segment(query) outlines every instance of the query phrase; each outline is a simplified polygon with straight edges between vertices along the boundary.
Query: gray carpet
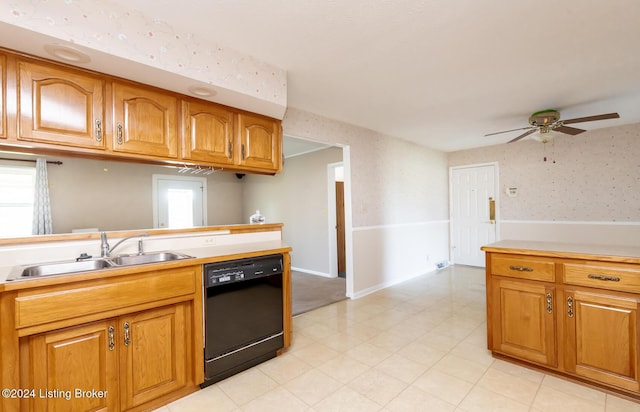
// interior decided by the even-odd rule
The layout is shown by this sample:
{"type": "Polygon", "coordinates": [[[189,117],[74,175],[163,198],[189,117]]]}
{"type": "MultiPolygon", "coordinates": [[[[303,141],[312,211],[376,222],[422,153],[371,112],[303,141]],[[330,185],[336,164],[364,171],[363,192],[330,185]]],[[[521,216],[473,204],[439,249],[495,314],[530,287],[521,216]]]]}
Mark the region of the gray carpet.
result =
{"type": "Polygon", "coordinates": [[[292,312],[293,316],[342,300],[346,299],[346,283],[344,278],[327,278],[320,276],[293,271],[291,272],[292,292],[292,312]]]}

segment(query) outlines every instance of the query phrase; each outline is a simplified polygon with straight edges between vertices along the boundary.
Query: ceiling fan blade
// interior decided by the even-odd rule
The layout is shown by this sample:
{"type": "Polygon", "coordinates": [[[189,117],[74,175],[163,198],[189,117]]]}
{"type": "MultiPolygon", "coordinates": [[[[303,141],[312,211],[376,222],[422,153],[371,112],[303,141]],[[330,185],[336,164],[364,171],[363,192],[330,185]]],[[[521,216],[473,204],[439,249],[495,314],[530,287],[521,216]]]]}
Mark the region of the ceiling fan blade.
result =
{"type": "Polygon", "coordinates": [[[586,122],[600,120],[619,118],[620,117],[618,113],[609,113],[607,114],[597,115],[571,119],[566,120],[562,120],[563,125],[564,124],[569,124],[582,122],[586,122]]]}
{"type": "Polygon", "coordinates": [[[515,142],[522,139],[527,136],[537,131],[539,129],[535,128],[532,128],[532,129],[511,140],[508,142],[506,143],[510,143],[515,142]]]}
{"type": "Polygon", "coordinates": [[[551,130],[571,135],[576,135],[584,132],[587,130],[572,127],[564,126],[559,126],[554,128],[551,130]]]}
{"type": "Polygon", "coordinates": [[[486,134],[484,135],[485,137],[500,134],[514,131],[530,129],[532,128],[530,125],[529,127],[525,127],[516,129],[509,130],[497,132],[486,134]]]}

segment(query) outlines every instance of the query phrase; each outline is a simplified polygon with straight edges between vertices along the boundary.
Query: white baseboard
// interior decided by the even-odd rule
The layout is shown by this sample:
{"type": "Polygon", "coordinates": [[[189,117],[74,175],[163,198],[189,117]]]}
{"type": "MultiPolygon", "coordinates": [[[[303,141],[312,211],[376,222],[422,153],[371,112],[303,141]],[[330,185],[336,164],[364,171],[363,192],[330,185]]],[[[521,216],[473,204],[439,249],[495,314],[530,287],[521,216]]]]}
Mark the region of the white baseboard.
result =
{"type": "Polygon", "coordinates": [[[433,268],[424,272],[416,273],[412,275],[407,276],[388,282],[382,283],[360,291],[354,294],[351,298],[353,299],[357,299],[378,291],[395,285],[409,280],[414,278],[434,272],[438,269],[434,265],[433,268]]]}
{"type": "Polygon", "coordinates": [[[317,271],[310,270],[302,268],[292,266],[290,270],[300,272],[324,277],[329,278],[335,278],[338,276],[332,276],[331,274],[317,271]]]}

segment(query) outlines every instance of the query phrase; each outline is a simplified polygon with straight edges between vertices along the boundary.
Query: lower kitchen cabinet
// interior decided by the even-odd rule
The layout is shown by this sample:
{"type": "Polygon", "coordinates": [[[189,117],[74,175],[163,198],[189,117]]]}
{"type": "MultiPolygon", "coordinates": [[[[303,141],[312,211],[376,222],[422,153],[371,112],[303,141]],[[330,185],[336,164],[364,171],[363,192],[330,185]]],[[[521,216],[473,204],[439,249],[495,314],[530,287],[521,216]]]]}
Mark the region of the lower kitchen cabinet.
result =
{"type": "Polygon", "coordinates": [[[591,290],[567,290],[565,294],[564,309],[566,345],[565,369],[579,376],[639,392],[638,367],[639,357],[637,341],[638,331],[638,299],[622,297],[591,290]]]}
{"type": "Polygon", "coordinates": [[[28,410],[37,411],[67,411],[72,404],[75,411],[110,411],[117,410],[118,394],[118,353],[115,349],[115,335],[116,321],[110,320],[50,332],[34,336],[29,339],[29,375],[31,381],[24,384],[25,388],[35,391],[34,395],[26,400],[30,403],[28,410]],[[77,397],[76,389],[88,391],[94,389],[105,396],[98,397],[77,397]]]}
{"type": "Polygon", "coordinates": [[[191,344],[187,330],[190,322],[188,304],[177,304],[171,306],[147,311],[119,319],[119,325],[122,332],[120,363],[121,410],[126,410],[176,391],[186,386],[187,378],[187,372],[190,368],[190,358],[187,354],[187,348],[191,344]]]}
{"type": "Polygon", "coordinates": [[[189,345],[190,303],[180,303],[120,317],[36,335],[29,338],[29,375],[32,381],[25,384],[30,388],[47,388],[47,393],[37,393],[31,400],[30,410],[67,411],[73,404],[73,410],[94,411],[129,410],[187,387],[190,358],[187,354],[189,345]]]}
{"type": "Polygon", "coordinates": [[[493,347],[501,352],[544,365],[555,366],[557,362],[556,349],[556,325],[553,308],[554,287],[540,282],[531,282],[507,279],[496,279],[494,283],[492,302],[495,306],[492,321],[493,347]]]}
{"type": "Polygon", "coordinates": [[[487,311],[487,331],[488,347],[495,355],[521,362],[629,396],[640,399],[640,358],[638,313],[640,308],[640,250],[632,249],[626,253],[616,250],[616,255],[605,255],[592,245],[558,244],[541,242],[503,241],[482,248],[486,251],[487,311]],[[596,250],[590,253],[557,251],[556,246],[566,250],[596,250]]]}

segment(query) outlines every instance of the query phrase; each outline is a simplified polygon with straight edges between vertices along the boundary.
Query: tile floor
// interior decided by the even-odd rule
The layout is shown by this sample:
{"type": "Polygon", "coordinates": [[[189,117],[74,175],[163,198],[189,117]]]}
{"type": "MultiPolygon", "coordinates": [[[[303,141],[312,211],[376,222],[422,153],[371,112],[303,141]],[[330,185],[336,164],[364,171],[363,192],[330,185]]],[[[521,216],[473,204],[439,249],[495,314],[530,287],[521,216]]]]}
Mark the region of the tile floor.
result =
{"type": "Polygon", "coordinates": [[[285,354],[161,408],[158,412],[215,411],[304,412],[365,411],[403,412],[408,411],[528,411],[537,412],[570,411],[591,412],[640,411],[640,404],[492,358],[486,349],[485,296],[484,273],[482,269],[459,266],[452,267],[425,275],[356,300],[346,300],[294,317],[293,345],[285,354]]]}

